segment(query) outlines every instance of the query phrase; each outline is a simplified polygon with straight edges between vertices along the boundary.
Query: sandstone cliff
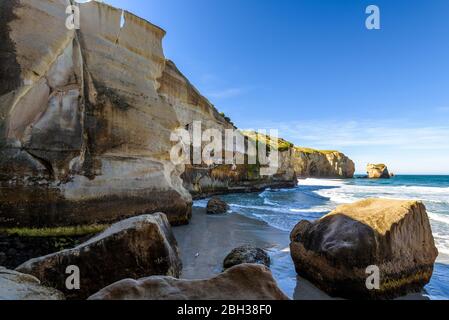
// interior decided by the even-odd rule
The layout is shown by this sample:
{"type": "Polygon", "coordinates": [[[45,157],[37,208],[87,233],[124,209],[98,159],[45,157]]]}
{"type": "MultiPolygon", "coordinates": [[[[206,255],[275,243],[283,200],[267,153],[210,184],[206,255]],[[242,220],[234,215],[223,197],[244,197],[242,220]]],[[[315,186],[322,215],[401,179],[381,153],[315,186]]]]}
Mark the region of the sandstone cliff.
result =
{"type": "MultiPolygon", "coordinates": [[[[195,198],[208,196],[216,194],[257,191],[269,187],[292,187],[296,185],[296,178],[290,164],[290,150],[280,150],[280,167],[277,173],[270,177],[261,175],[261,168],[260,164],[238,164],[209,165],[205,163],[186,165],[182,177],[184,186],[195,198]]],[[[194,121],[201,121],[201,130],[218,129],[222,134],[223,152],[222,156],[229,152],[245,156],[247,150],[238,148],[234,140],[230,148],[226,146],[225,135],[225,129],[236,129],[232,123],[216,110],[214,106],[203,96],[199,92],[177,68],[173,62],[168,61],[160,81],[161,87],[159,91],[175,109],[181,127],[187,129],[192,133],[194,121]]],[[[236,131],[235,135],[245,134],[236,131]]]]}
{"type": "Polygon", "coordinates": [[[322,178],[353,178],[355,171],[355,163],[345,155],[337,151],[322,151],[305,148],[294,148],[292,163],[295,171],[300,178],[307,178],[311,177],[322,178]]]}
{"type": "Polygon", "coordinates": [[[8,61],[1,61],[0,106],[0,181],[1,185],[0,222],[2,226],[53,226],[115,221],[120,217],[159,211],[165,212],[172,223],[183,223],[188,220],[191,208],[191,197],[183,187],[180,172],[171,163],[169,153],[171,147],[170,133],[179,126],[177,110],[159,91],[166,63],[162,48],[163,30],[131,14],[97,2],[80,5],[81,30],[71,31],[65,27],[66,9],[71,3],[67,0],[15,0],[1,2],[2,20],[0,24],[2,43],[1,51],[8,61]],[[126,24],[121,26],[122,14],[126,24]]]}
{"type": "MultiPolygon", "coordinates": [[[[279,169],[270,176],[261,175],[261,163],[210,165],[206,164],[174,165],[169,157],[173,143],[169,137],[178,128],[191,130],[195,121],[201,121],[202,129],[235,129],[234,125],[201,95],[173,63],[164,57],[162,45],[164,30],[132,14],[98,2],[80,4],[80,30],[66,29],[66,9],[72,2],[68,0],[12,0],[0,2],[0,188],[0,227],[54,227],[70,225],[108,224],[130,216],[158,212],[165,212],[173,225],[187,223],[191,215],[192,195],[198,197],[222,193],[255,191],[270,187],[291,187],[297,184],[296,176],[333,177],[352,177],[351,160],[338,153],[312,154],[300,152],[290,144],[279,149],[279,169]]],[[[246,150],[236,150],[236,154],[247,156],[246,150]]],[[[231,152],[226,147],[224,153],[231,152]]]]}

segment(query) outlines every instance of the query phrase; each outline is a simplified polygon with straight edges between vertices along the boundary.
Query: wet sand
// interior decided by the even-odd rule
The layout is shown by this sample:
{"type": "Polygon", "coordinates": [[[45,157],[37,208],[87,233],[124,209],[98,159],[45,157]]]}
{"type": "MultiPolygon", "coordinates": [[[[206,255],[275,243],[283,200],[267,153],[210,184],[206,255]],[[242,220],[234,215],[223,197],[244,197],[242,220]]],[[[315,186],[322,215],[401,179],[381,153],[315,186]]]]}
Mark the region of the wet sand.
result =
{"type": "Polygon", "coordinates": [[[201,208],[194,208],[190,225],[177,227],[173,229],[181,251],[181,255],[183,263],[183,271],[182,278],[187,279],[201,279],[208,278],[222,272],[222,264],[225,257],[234,249],[240,246],[248,244],[265,249],[269,251],[277,250],[281,250],[289,246],[289,234],[280,230],[274,228],[263,222],[248,218],[244,216],[234,213],[222,215],[207,215],[205,209],[201,208]]]}

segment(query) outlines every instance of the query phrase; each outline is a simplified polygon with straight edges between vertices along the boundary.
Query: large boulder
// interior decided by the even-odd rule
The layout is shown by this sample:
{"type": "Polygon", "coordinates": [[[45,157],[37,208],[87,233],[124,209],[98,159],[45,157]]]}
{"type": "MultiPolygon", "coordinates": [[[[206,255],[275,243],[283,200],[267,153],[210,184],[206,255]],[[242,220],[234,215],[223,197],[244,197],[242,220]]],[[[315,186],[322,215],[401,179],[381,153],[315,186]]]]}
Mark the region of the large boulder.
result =
{"type": "Polygon", "coordinates": [[[269,256],[265,251],[265,250],[248,245],[247,245],[236,248],[224,259],[223,266],[225,270],[238,265],[247,263],[252,264],[259,264],[264,265],[269,268],[271,263],[271,260],[269,256]]]}
{"type": "Polygon", "coordinates": [[[127,278],[139,278],[152,275],[162,275],[179,277],[182,269],[182,265],[179,257],[177,244],[165,214],[159,213],[152,215],[147,215],[131,218],[115,224],[99,235],[75,248],[63,251],[31,260],[18,267],[16,271],[34,275],[46,285],[56,288],[65,293],[68,299],[85,299],[102,288],[115,282],[127,278]],[[66,285],[66,269],[70,266],[77,266],[80,271],[80,290],[67,290],[66,285]]]}
{"type": "Polygon", "coordinates": [[[252,264],[244,264],[232,268],[214,278],[206,280],[180,280],[169,277],[159,277],[155,276],[138,280],[126,279],[111,285],[90,297],[89,300],[288,300],[288,298],[278,287],[269,269],[264,266],[252,264]]]}
{"type": "Polygon", "coordinates": [[[377,199],[368,199],[353,204],[340,206],[333,212],[314,222],[302,221],[296,226],[291,235],[291,253],[298,274],[306,278],[331,295],[349,298],[370,298],[375,299],[392,298],[419,291],[429,282],[433,272],[434,263],[438,254],[434,241],[431,228],[425,207],[421,202],[377,199]],[[368,277],[373,274],[373,266],[378,267],[380,272],[380,289],[368,290],[367,281],[373,283],[368,277]]]}
{"type": "Polygon", "coordinates": [[[389,179],[391,176],[387,167],[385,164],[368,164],[367,166],[367,170],[368,178],[373,179],[389,179]]]}
{"type": "Polygon", "coordinates": [[[207,213],[210,214],[222,214],[226,213],[229,209],[229,205],[225,202],[221,200],[221,199],[217,197],[214,197],[208,202],[207,207],[207,213]]]}
{"type": "Polygon", "coordinates": [[[63,300],[65,299],[63,294],[57,290],[45,287],[41,285],[39,280],[33,276],[6,269],[0,266],[0,300],[63,300]]]}

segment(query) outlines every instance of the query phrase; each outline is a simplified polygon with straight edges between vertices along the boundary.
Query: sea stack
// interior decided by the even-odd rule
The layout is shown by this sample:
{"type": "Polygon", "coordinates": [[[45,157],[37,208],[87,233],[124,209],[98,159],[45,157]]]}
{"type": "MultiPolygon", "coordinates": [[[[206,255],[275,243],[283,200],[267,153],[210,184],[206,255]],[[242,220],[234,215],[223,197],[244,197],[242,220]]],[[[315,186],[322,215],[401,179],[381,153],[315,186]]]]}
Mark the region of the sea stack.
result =
{"type": "Polygon", "coordinates": [[[368,164],[367,166],[367,170],[368,178],[373,179],[389,179],[391,176],[387,167],[385,164],[368,164]]]}
{"type": "Polygon", "coordinates": [[[438,252],[436,248],[425,206],[421,202],[377,199],[367,199],[353,204],[340,206],[333,212],[314,222],[302,221],[297,225],[291,234],[291,253],[298,274],[308,279],[316,285],[333,296],[353,299],[389,299],[420,291],[430,281],[438,252]],[[378,270],[378,289],[367,286],[369,276],[378,270]]]}

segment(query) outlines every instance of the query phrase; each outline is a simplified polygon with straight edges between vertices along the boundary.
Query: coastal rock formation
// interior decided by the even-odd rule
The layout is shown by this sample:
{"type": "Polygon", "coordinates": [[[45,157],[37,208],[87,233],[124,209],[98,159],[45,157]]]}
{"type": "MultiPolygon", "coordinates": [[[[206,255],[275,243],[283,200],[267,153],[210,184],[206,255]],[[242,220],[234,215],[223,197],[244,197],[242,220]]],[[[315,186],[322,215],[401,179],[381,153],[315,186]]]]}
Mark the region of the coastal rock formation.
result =
{"type": "Polygon", "coordinates": [[[278,287],[270,271],[266,267],[259,265],[244,264],[232,268],[214,278],[206,280],[180,280],[168,277],[157,277],[155,276],[135,281],[130,279],[123,280],[105,288],[88,299],[91,300],[204,300],[288,300],[288,298],[278,287]]]}
{"type": "MultiPolygon", "coordinates": [[[[68,30],[66,8],[74,2],[67,0],[13,0],[0,2],[0,57],[0,187],[2,191],[0,202],[0,227],[39,228],[103,224],[109,224],[128,217],[164,211],[172,225],[187,224],[191,216],[192,198],[227,193],[260,191],[268,187],[274,188],[293,187],[297,185],[297,176],[352,177],[351,161],[338,153],[303,156],[289,143],[280,139],[278,170],[269,175],[263,174],[263,167],[259,162],[243,164],[228,163],[213,165],[202,162],[185,165],[174,165],[169,155],[174,144],[170,136],[179,129],[195,130],[196,123],[201,123],[201,130],[216,129],[223,131],[236,129],[228,117],[218,111],[163,54],[162,42],[165,32],[158,27],[132,14],[95,1],[80,4],[80,30],[68,30]]],[[[232,149],[233,154],[247,156],[246,150],[232,149]]],[[[237,131],[236,137],[252,138],[237,131]]],[[[231,147],[225,145],[224,153],[229,155],[231,147]]]]}
{"type": "Polygon", "coordinates": [[[213,197],[208,203],[206,209],[208,214],[222,214],[226,213],[229,209],[229,205],[225,202],[221,200],[221,199],[217,197],[213,197]]]}
{"type": "Polygon", "coordinates": [[[240,247],[235,249],[224,259],[223,266],[225,270],[233,267],[239,265],[247,263],[252,264],[258,264],[263,265],[269,268],[271,263],[271,260],[267,253],[262,249],[247,245],[240,247]]]}
{"type": "Polygon", "coordinates": [[[368,164],[367,166],[367,170],[368,178],[373,179],[389,179],[391,176],[387,167],[385,164],[368,164]]]}
{"type": "Polygon", "coordinates": [[[291,234],[291,253],[298,274],[306,278],[333,296],[358,299],[363,298],[375,299],[394,298],[413,292],[419,292],[429,282],[433,272],[434,263],[438,254],[425,207],[421,202],[373,199],[368,199],[353,204],[340,206],[333,212],[314,222],[302,221],[295,228],[291,234]],[[377,266],[380,271],[380,286],[378,290],[369,290],[366,284],[368,276],[367,271],[372,266],[377,266]]]}
{"type": "Polygon", "coordinates": [[[130,218],[115,224],[99,235],[75,248],[31,260],[18,267],[16,271],[34,275],[46,285],[56,288],[64,292],[69,299],[84,299],[106,286],[123,279],[131,277],[136,278],[153,275],[162,275],[179,277],[182,269],[182,265],[179,257],[177,243],[167,219],[163,213],[130,218]],[[77,266],[80,271],[80,290],[66,290],[66,268],[70,266],[77,266]]]}
{"type": "Polygon", "coordinates": [[[2,193],[0,204],[0,227],[48,227],[115,222],[124,217],[163,211],[174,225],[189,222],[192,198],[183,186],[181,178],[182,168],[175,167],[170,160],[170,134],[180,126],[177,110],[160,90],[163,76],[167,64],[162,48],[163,30],[132,14],[98,2],[80,4],[80,30],[69,30],[66,26],[66,9],[74,1],[64,0],[13,0],[0,2],[1,22],[0,71],[0,186],[2,193]]]}
{"type": "Polygon", "coordinates": [[[6,269],[0,266],[0,300],[63,300],[65,299],[63,294],[57,290],[45,287],[41,285],[39,280],[33,276],[6,269]]]}
{"type": "Polygon", "coordinates": [[[292,159],[293,167],[298,177],[303,178],[353,178],[355,171],[355,163],[345,155],[337,151],[323,151],[306,148],[294,147],[292,159]]]}

